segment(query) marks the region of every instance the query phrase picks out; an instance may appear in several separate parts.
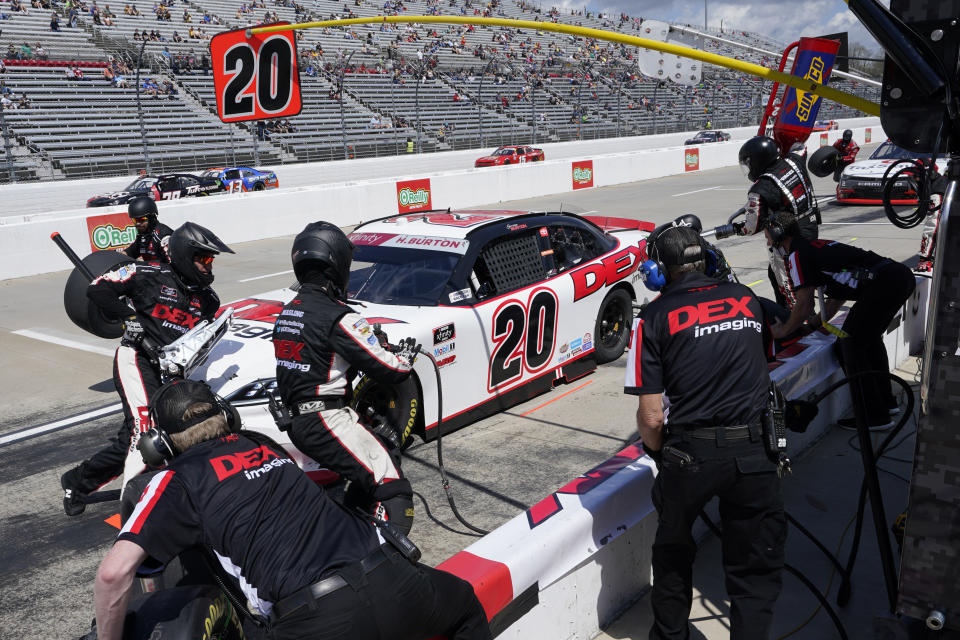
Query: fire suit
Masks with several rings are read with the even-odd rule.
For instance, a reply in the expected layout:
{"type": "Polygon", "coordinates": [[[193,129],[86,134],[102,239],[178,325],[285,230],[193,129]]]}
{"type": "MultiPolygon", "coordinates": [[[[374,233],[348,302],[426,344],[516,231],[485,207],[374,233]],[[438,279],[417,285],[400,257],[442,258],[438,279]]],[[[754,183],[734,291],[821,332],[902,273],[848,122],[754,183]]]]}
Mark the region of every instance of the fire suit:
{"type": "MultiPolygon", "coordinates": [[[[773,212],[789,211],[796,217],[802,238],[813,240],[817,238],[820,213],[810,179],[802,159],[795,154],[789,154],[769,167],[749,189],[744,231],[748,234],[761,233],[773,212]]],[[[783,308],[791,308],[795,302],[782,257],[772,250],[769,254],[768,276],[773,287],[777,303],[783,308]]]]}
{"type": "Polygon", "coordinates": [[[373,500],[380,503],[381,513],[401,527],[409,528],[413,515],[412,488],[399,469],[399,451],[389,449],[362,424],[357,414],[349,405],[352,394],[351,382],[358,369],[382,382],[400,382],[410,375],[411,363],[383,349],[366,320],[342,302],[331,297],[318,284],[306,283],[280,313],[275,324],[273,336],[277,366],[278,389],[284,404],[293,416],[290,431],[291,440],[303,453],[347,478],[373,500]]]}
{"type": "Polygon", "coordinates": [[[840,154],[834,174],[834,181],[839,182],[840,177],[844,168],[854,162],[860,148],[852,139],[848,145],[841,138],[835,142],[832,146],[837,149],[840,154]]]}
{"type": "MultiPolygon", "coordinates": [[[[132,263],[122,266],[95,279],[88,288],[87,296],[109,316],[126,317],[134,313],[144,329],[144,340],[139,345],[123,340],[116,351],[113,370],[114,382],[122,403],[124,422],[111,444],[67,473],[64,480],[64,489],[71,488],[81,494],[92,492],[124,471],[127,478],[142,472],[142,464],[137,468],[124,469],[127,453],[135,448],[140,434],[149,428],[148,408],[149,398],[161,384],[160,370],[150,349],[166,345],[178,338],[203,319],[211,319],[219,309],[220,300],[210,287],[193,292],[184,284],[169,265],[132,263]]],[[[132,455],[134,465],[141,461],[132,455]]]]}
{"type": "Polygon", "coordinates": [[[124,250],[125,254],[134,259],[141,259],[145,262],[158,262],[169,263],[169,257],[167,253],[167,244],[172,233],[171,228],[159,222],[155,222],[146,234],[139,233],[132,243],[124,250]]]}

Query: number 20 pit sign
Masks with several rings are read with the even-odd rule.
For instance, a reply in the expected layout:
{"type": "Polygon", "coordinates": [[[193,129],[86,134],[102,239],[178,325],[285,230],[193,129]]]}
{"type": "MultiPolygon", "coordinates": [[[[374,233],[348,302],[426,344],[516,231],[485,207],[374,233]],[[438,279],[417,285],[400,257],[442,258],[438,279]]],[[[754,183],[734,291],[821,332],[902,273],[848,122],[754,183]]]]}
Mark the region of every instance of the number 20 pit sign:
{"type": "MultiPolygon", "coordinates": [[[[302,107],[294,31],[254,34],[247,38],[245,28],[216,34],[210,44],[217,109],[220,120],[230,122],[296,116],[302,107]]],[[[289,23],[277,23],[269,26],[285,25],[289,23]]]]}

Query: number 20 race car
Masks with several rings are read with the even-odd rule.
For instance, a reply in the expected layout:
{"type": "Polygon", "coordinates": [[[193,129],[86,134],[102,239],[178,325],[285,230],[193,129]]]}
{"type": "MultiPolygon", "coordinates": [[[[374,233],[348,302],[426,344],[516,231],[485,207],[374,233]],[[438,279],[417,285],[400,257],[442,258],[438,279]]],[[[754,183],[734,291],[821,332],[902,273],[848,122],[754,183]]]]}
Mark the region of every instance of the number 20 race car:
{"type": "MultiPolygon", "coordinates": [[[[358,226],[349,236],[356,246],[348,290],[349,303],[372,324],[378,322],[394,342],[412,335],[426,352],[416,360],[414,377],[386,389],[364,377],[357,383],[354,400],[359,410],[372,406],[392,425],[434,440],[439,420],[444,434],[591,372],[599,364],[618,359],[627,345],[632,319],[632,302],[643,302],[645,291],[640,278],[641,244],[653,224],[626,219],[584,218],[571,214],[500,211],[428,212],[384,218],[358,226]]],[[[264,420],[273,425],[265,404],[275,384],[275,358],[270,338],[278,312],[294,293],[288,288],[230,304],[235,309],[234,324],[195,375],[238,406],[245,423],[264,420]]]]}

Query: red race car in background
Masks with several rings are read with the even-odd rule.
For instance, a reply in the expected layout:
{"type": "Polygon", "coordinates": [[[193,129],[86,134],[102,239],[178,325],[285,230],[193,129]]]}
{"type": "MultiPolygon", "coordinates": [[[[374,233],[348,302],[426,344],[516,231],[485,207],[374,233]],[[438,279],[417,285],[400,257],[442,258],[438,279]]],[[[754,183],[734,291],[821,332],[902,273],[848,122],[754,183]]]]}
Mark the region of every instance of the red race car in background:
{"type": "Polygon", "coordinates": [[[475,161],[475,167],[479,167],[496,166],[540,161],[544,161],[544,153],[542,149],[529,146],[518,145],[520,146],[501,146],[489,155],[481,157],[475,161]]]}

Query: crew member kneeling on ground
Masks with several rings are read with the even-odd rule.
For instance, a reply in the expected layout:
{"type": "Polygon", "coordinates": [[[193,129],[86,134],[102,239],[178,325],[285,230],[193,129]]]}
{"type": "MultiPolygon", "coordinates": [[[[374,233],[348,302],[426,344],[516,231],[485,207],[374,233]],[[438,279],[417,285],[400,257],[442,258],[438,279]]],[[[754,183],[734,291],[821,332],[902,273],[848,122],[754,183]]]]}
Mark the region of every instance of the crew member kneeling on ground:
{"type": "MultiPolygon", "coordinates": [[[[819,326],[820,318],[812,313],[814,292],[817,287],[824,287],[827,298],[825,317],[830,319],[846,300],[856,300],[841,328],[849,337],[839,339],[844,370],[848,376],[865,371],[889,371],[888,355],[883,342],[883,335],[896,313],[915,290],[915,279],[910,269],[903,264],[862,249],[830,240],[806,241],[792,219],[777,217],[766,231],[768,245],[782,256],[787,264],[790,284],[798,300],[786,322],[773,324],[771,330],[775,339],[787,335],[809,320],[813,326],[819,326]]],[[[884,375],[865,377],[851,384],[853,402],[863,402],[868,427],[872,430],[882,430],[893,426],[890,417],[898,412],[896,399],[891,390],[890,380],[884,375]]],[[[857,428],[854,419],[842,419],[837,423],[848,428],[857,428]]]]}
{"type": "Polygon", "coordinates": [[[115,355],[113,371],[114,384],[122,402],[124,422],[111,444],[60,477],[64,493],[63,507],[68,516],[80,515],[85,509],[84,497],[125,471],[128,478],[143,470],[137,455],[127,455],[135,446],[140,434],[148,429],[147,409],[151,395],[161,386],[161,373],[156,360],[156,350],[179,338],[201,320],[213,318],[220,305],[220,300],[210,286],[214,280],[213,267],[214,256],[222,252],[235,253],[209,230],[193,223],[185,223],[172,234],[170,244],[171,264],[126,264],[100,276],[88,286],[87,295],[106,315],[123,319],[124,333],[115,355]],[[132,466],[125,470],[125,462],[132,466]]]}
{"type": "Polygon", "coordinates": [[[169,237],[173,232],[171,228],[158,221],[158,211],[155,201],[148,197],[139,197],[130,201],[128,205],[128,215],[134,223],[137,230],[137,235],[133,242],[124,250],[125,254],[134,259],[139,259],[145,262],[160,262],[169,263],[168,247],[169,237]]]}
{"type": "Polygon", "coordinates": [[[292,442],[305,454],[348,479],[372,500],[380,503],[384,517],[406,531],[412,526],[413,514],[412,487],[400,472],[398,443],[374,435],[349,405],[352,394],[351,381],[358,369],[384,383],[399,382],[410,376],[412,361],[384,350],[367,321],[345,303],[354,246],[337,226],[324,222],[310,223],[295,239],[292,248],[293,269],[301,286],[296,297],[285,305],[276,322],[273,337],[277,366],[278,392],[293,417],[289,430],[292,442]]]}
{"type": "MultiPolygon", "coordinates": [[[[744,223],[737,227],[740,235],[752,235],[762,232],[770,217],[777,212],[788,212],[797,220],[802,236],[810,240],[817,239],[820,213],[810,179],[801,157],[793,153],[788,153],[782,158],[780,147],[772,138],[765,136],[755,136],[744,143],[739,152],[739,162],[743,172],[753,184],[748,191],[744,223]]],[[[790,308],[794,302],[786,284],[786,269],[780,257],[771,253],[769,257],[768,276],[773,288],[777,302],[781,307],[790,308]]]]}
{"type": "Polygon", "coordinates": [[[839,151],[840,156],[837,160],[836,166],[834,172],[834,182],[839,182],[843,171],[847,166],[855,162],[860,148],[853,140],[853,131],[847,128],[843,133],[841,138],[836,141],[832,146],[839,151]]]}
{"type": "Polygon", "coordinates": [[[762,438],[761,417],[767,405],[770,382],[764,351],[763,320],[760,303],[748,287],[705,275],[705,254],[699,235],[689,227],[678,226],[663,231],[647,251],[650,259],[643,266],[647,287],[664,293],[646,306],[634,324],[624,392],[640,396],[636,421],[645,449],[660,468],[651,495],[660,517],[652,555],[654,624],[650,639],[688,639],[692,589],[692,566],[697,548],[690,530],[702,509],[714,496],[719,496],[723,533],[723,561],[731,607],[731,639],[768,639],[775,602],[780,592],[786,528],[777,464],[768,457],[762,438]],[[670,398],[669,421],[664,433],[663,394],[670,398]],[[716,374],[705,378],[703,368],[706,362],[716,374]]]}
{"type": "Polygon", "coordinates": [[[137,569],[149,556],[164,564],[187,548],[203,546],[215,552],[224,566],[233,565],[241,588],[256,612],[268,619],[272,639],[347,639],[360,640],[384,638],[419,640],[444,635],[452,640],[485,640],[491,637],[485,614],[469,583],[451,574],[409,561],[382,539],[371,522],[344,510],[303,474],[284,450],[253,433],[235,432],[227,418],[229,411],[204,383],[179,380],[160,388],[150,406],[154,430],[144,436],[168,465],[152,479],[98,570],[95,586],[97,629],[99,640],[112,640],[121,638],[130,587],[137,569]],[[223,459],[243,460],[243,465],[224,465],[223,459]]]}

